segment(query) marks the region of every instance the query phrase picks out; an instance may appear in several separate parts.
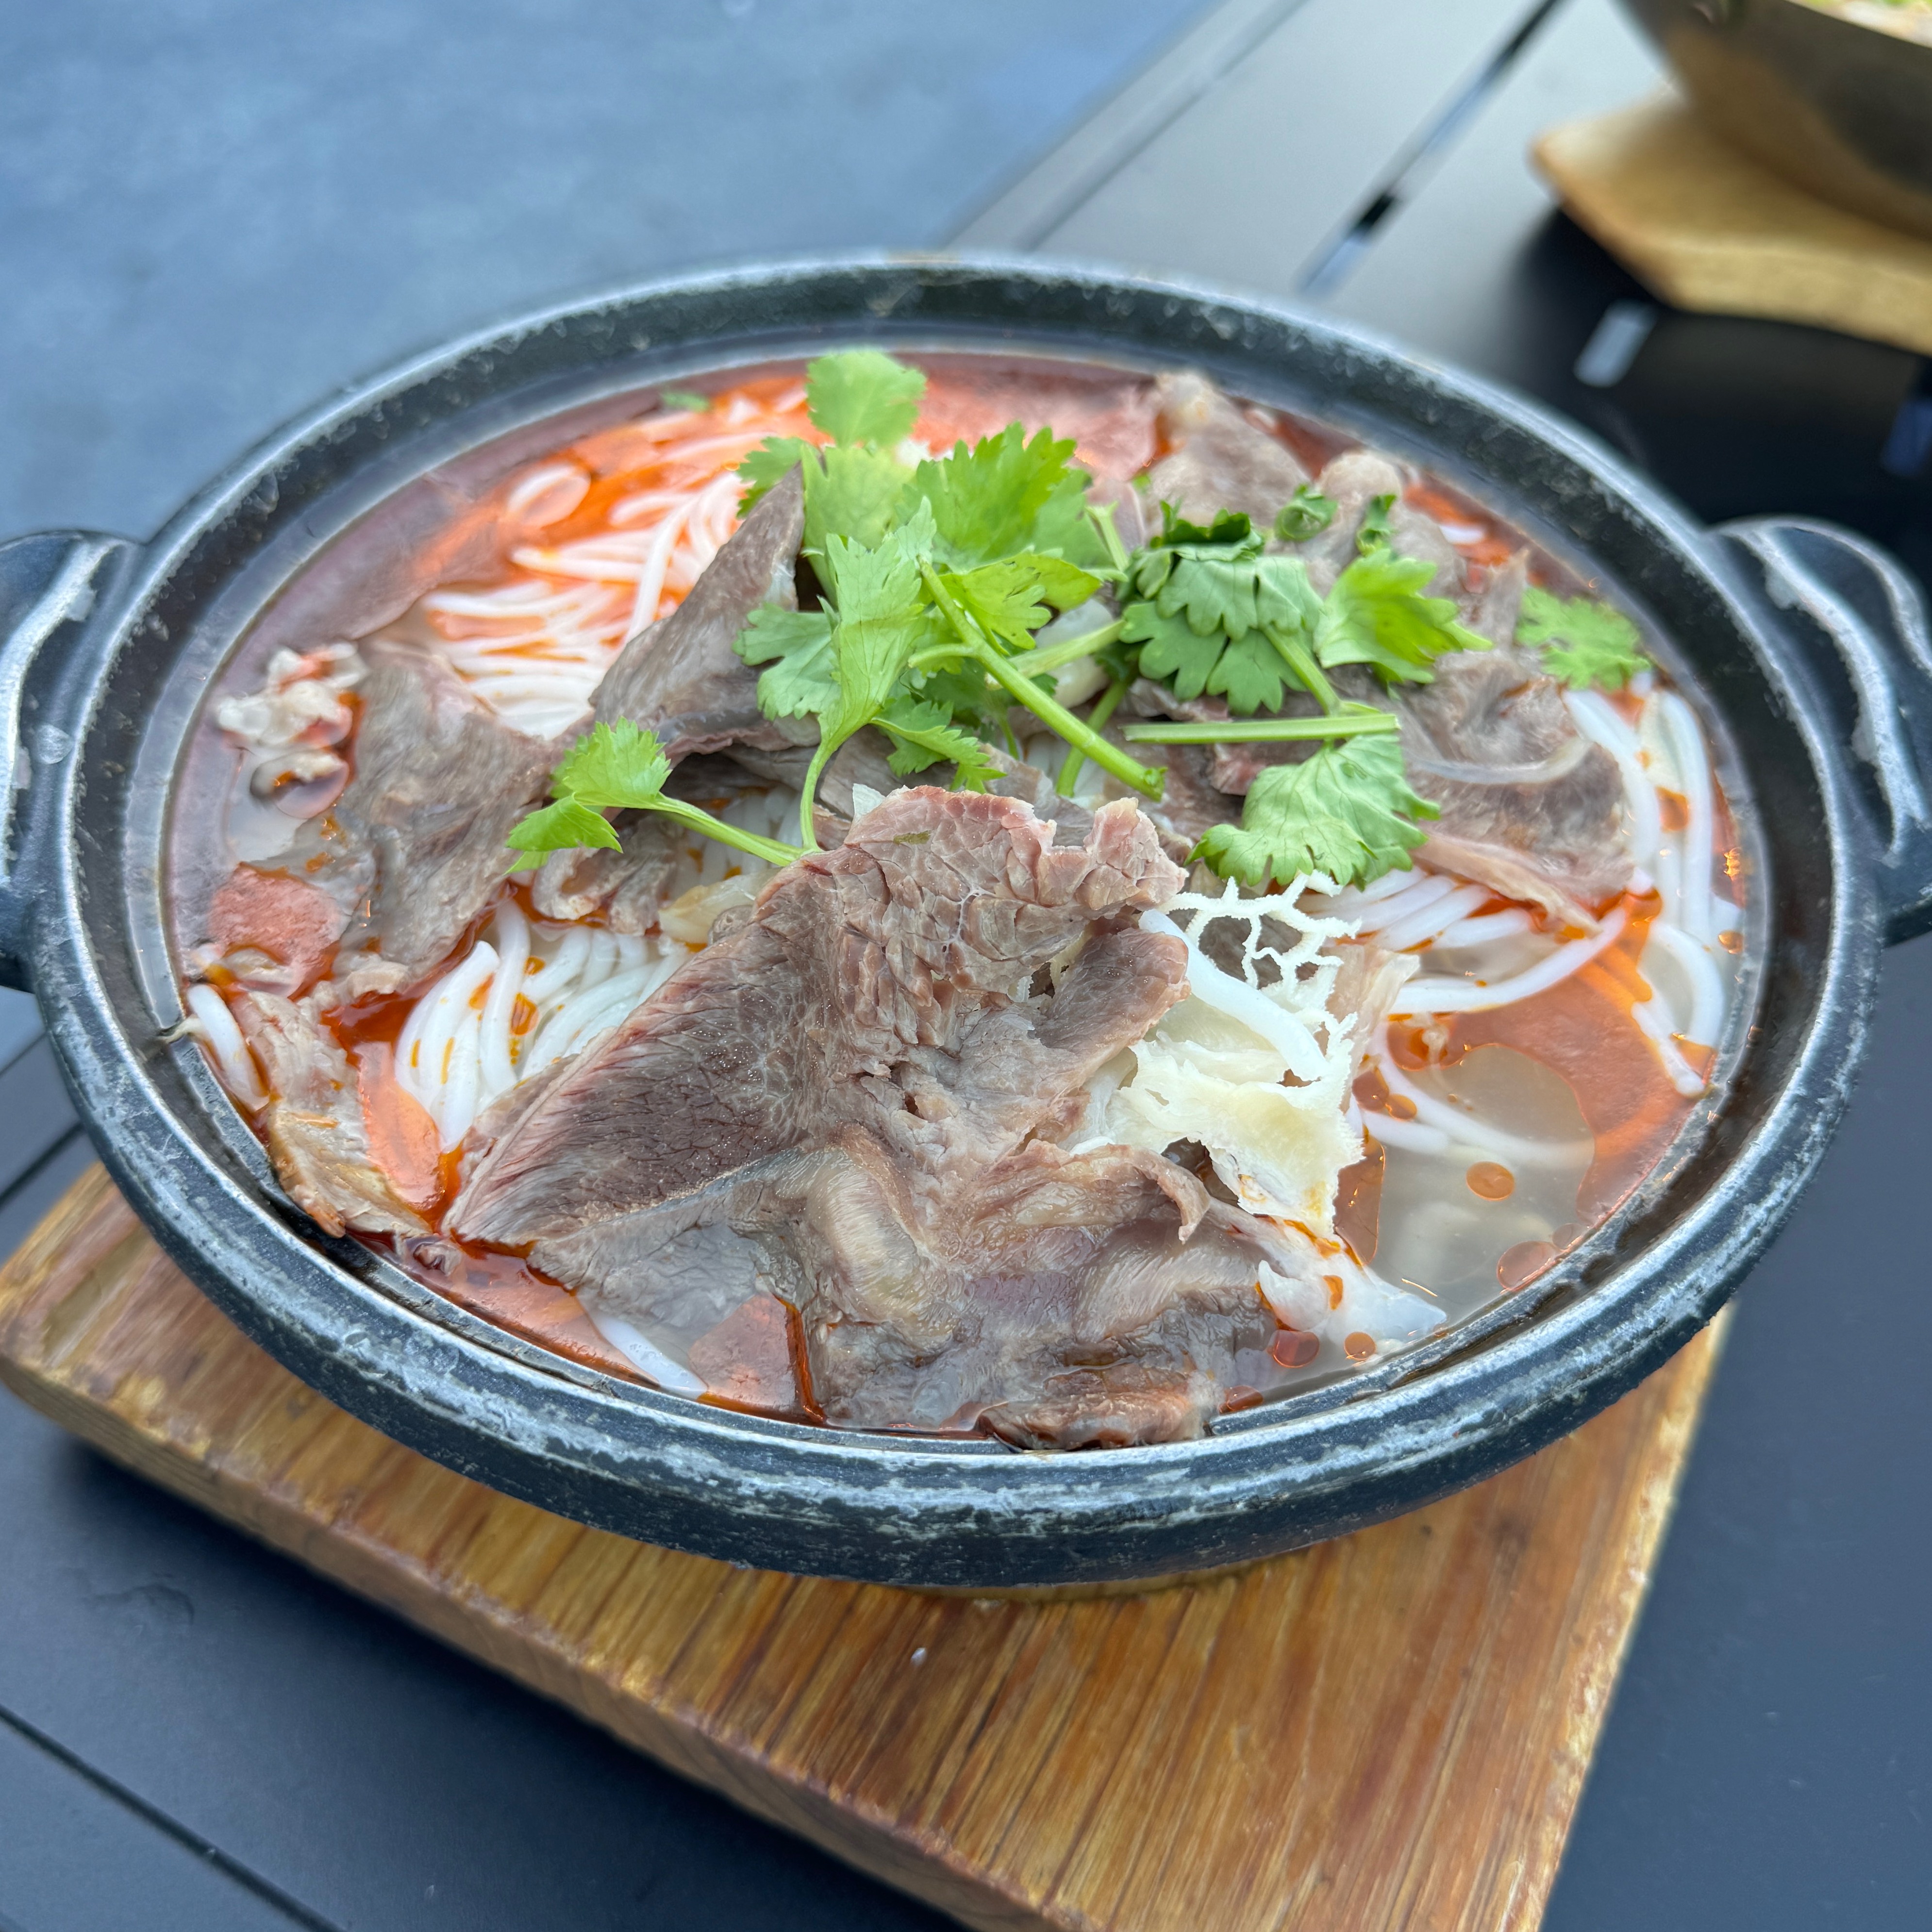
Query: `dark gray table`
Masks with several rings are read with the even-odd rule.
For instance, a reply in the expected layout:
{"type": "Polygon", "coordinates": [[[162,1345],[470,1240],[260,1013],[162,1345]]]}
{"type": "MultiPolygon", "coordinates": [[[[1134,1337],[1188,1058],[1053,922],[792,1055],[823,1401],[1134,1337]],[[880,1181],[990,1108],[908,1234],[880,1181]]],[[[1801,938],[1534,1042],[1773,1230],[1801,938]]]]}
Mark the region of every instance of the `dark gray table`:
{"type": "MultiPolygon", "coordinates": [[[[1087,255],[1312,300],[1528,389],[1583,419],[1712,517],[1782,508],[1835,516],[1875,534],[1932,575],[1932,384],[1916,358],[1810,331],[1670,314],[1549,208],[1522,156],[1538,127],[1631,98],[1653,70],[1606,0],[977,0],[970,8],[862,0],[594,7],[578,0],[339,0],[326,9],[217,0],[0,12],[0,530],[70,524],[139,532],[277,419],[366,367],[511,308],[664,268],[830,246],[968,243],[1087,255]]],[[[884,1928],[938,1922],[112,1468],[0,1396],[0,1927],[18,1932],[245,1927],[610,1928],[676,1922],[884,1928]]],[[[1680,1509],[1570,1843],[1549,1928],[1921,1928],[1932,1920],[1925,1372],[1932,1337],[1919,1242],[1924,1070],[1932,1066],[1932,940],[1893,956],[1871,1064],[1835,1153],[1788,1233],[1745,1288],[1680,1509]]],[[[26,1004],[0,1000],[0,1250],[10,1248],[88,1156],[26,1004]]]]}

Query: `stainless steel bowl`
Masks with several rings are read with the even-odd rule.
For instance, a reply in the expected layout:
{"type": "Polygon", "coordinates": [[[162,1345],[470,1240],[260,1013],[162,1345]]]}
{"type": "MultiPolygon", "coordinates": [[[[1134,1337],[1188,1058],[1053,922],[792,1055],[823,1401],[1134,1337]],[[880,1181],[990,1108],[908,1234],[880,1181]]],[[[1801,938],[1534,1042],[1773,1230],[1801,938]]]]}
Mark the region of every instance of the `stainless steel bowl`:
{"type": "Polygon", "coordinates": [[[1667,57],[1708,124],[1770,169],[1825,200],[1886,225],[1932,238],[1932,47],[1792,0],[1624,0],[1628,7],[1667,57]]]}

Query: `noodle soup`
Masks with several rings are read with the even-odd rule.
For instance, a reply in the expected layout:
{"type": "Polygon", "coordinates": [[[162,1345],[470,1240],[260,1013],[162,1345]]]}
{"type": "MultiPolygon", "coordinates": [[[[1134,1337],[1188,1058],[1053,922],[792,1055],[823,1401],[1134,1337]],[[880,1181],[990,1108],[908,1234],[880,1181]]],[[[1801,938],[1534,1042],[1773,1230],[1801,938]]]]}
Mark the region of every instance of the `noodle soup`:
{"type": "Polygon", "coordinates": [[[992,1434],[1049,1449],[1159,1442],[1402,1352],[1528,1286],[1644,1184],[1707,1094],[1741,997],[1746,865],[1704,722],[1628,614],[1456,490],[1324,428],[1227,398],[1201,376],[861,352],[660,398],[518,466],[490,498],[483,550],[364,636],[317,636],[212,700],[176,832],[176,919],[190,1024],[298,1206],[494,1322],[580,1361],[700,1401],[859,1428],[992,1434]]]}

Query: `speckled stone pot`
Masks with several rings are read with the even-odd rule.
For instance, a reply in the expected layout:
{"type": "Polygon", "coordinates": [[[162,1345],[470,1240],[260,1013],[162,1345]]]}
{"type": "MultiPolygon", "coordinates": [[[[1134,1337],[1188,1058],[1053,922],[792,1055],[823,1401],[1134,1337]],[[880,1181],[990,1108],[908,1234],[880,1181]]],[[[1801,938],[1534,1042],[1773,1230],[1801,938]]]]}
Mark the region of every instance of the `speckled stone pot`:
{"type": "Polygon", "coordinates": [[[1829,1142],[1857,1070],[1882,944],[1932,922],[1932,813],[1918,772],[1932,730],[1932,651],[1910,582],[1860,540],[1811,524],[1764,523],[1709,533],[1596,443],[1526,401],[1329,321],[1256,302],[1029,262],[869,260],[788,265],[618,291],[454,344],[339,397],[269,441],[145,544],[61,532],[0,546],[0,800],[7,802],[0,934],[6,977],[34,990],[82,1116],[118,1183],[173,1258],[248,1334],[336,1402],[414,1448],[510,1493],[591,1524],[746,1564],[921,1586],[1087,1586],[1204,1570],[1325,1538],[1422,1504],[1540,1449],[1628,1390],[1709,1319],[1769,1241],[1829,1142]],[[1639,1195],[1535,1286],[1436,1341],[1341,1382],[1226,1418],[1202,1442],[1070,1456],[796,1426],[665,1396],[556,1358],[445,1304],[358,1244],[325,1239],[286,1201],[194,1046],[163,1038],[182,1015],[161,915],[160,874],[175,771],[209,682],[298,572],[374,506],[412,501],[555,440],[555,417],[694,373],[862,340],[908,348],[996,348],[1153,368],[1197,364],[1241,392],[1331,421],[1465,486],[1642,614],[1720,715],[1720,770],[1748,820],[1752,972],[1722,1059],[1726,1077],[1639,1195]]]}

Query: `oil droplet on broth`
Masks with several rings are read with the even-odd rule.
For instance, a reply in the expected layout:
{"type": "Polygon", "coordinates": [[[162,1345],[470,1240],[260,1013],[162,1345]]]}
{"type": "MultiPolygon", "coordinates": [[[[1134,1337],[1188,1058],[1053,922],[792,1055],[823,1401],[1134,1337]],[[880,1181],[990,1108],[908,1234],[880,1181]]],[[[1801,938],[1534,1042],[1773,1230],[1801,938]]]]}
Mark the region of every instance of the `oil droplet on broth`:
{"type": "Polygon", "coordinates": [[[1314,1360],[1320,1349],[1319,1340],[1315,1334],[1283,1329],[1276,1333],[1270,1348],[1270,1354],[1277,1364],[1286,1368],[1306,1366],[1314,1360]]]}
{"type": "Polygon", "coordinates": [[[1578,1222],[1578,1189],[1594,1158],[1594,1142],[1571,1088],[1549,1066],[1507,1046],[1484,1045],[1447,1068],[1412,1070],[1406,1077],[1432,1097],[1468,1114],[1472,1131],[1440,1154],[1389,1147],[1380,1208],[1377,1273],[1427,1286],[1452,1323],[1492,1301],[1499,1292],[1498,1264],[1507,1252],[1533,1243],[1550,1250],[1556,1229],[1578,1222]],[[1509,1138],[1502,1147],[1481,1144],[1484,1130],[1509,1138]],[[1521,1144],[1528,1142],[1535,1157],[1525,1158],[1521,1144]]]}
{"type": "Polygon", "coordinates": [[[1555,1244],[1548,1240],[1532,1240],[1517,1244],[1505,1251],[1497,1264],[1496,1275],[1498,1285],[1506,1291],[1514,1292],[1525,1286],[1556,1259],[1558,1250],[1555,1244]]]}

